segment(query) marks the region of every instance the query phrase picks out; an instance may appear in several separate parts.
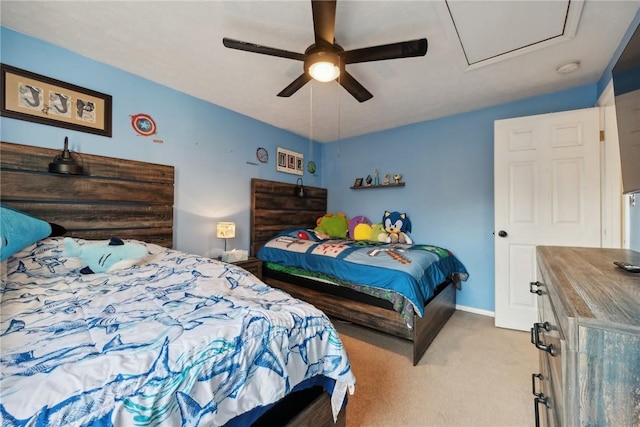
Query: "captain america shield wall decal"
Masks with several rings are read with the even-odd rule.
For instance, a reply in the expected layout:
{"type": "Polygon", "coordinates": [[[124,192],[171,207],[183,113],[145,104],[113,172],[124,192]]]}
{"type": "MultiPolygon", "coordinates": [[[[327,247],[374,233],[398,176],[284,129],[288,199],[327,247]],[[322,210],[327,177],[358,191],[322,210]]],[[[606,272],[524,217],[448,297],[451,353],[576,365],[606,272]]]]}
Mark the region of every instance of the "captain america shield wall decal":
{"type": "Polygon", "coordinates": [[[153,135],[157,133],[157,127],[155,122],[151,116],[147,114],[136,114],[131,117],[131,123],[133,128],[139,135],[144,136],[149,136],[153,135]]]}

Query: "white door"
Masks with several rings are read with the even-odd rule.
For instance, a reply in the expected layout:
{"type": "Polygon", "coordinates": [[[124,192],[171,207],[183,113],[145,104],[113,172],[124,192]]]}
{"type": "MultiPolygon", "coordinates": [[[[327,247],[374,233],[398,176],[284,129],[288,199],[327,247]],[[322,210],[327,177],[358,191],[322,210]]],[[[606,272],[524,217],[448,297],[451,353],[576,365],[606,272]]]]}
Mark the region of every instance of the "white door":
{"type": "Polygon", "coordinates": [[[536,294],[531,293],[529,284],[537,279],[536,245],[580,246],[599,247],[601,241],[599,115],[599,108],[588,109],[495,121],[494,130],[495,268],[495,326],[527,331],[536,320],[536,294]]]}

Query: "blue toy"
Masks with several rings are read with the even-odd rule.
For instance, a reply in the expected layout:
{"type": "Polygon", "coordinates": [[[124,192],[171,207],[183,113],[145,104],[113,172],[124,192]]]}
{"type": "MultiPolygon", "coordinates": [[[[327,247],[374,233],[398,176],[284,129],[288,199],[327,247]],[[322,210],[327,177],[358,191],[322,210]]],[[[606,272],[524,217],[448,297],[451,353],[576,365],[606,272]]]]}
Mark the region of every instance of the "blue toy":
{"type": "Polygon", "coordinates": [[[383,229],[387,234],[385,241],[388,243],[403,243],[412,244],[413,242],[408,234],[411,230],[411,223],[406,213],[393,212],[385,211],[385,212],[382,218],[383,229]]]}
{"type": "Polygon", "coordinates": [[[114,271],[120,269],[128,268],[148,255],[148,251],[145,245],[139,243],[125,242],[116,237],[111,237],[109,241],[104,241],[92,243],[79,244],[73,239],[67,237],[64,240],[65,249],[62,255],[69,256],[79,257],[85,266],[79,271],[83,274],[89,274],[114,271]]]}
{"type": "Polygon", "coordinates": [[[0,206],[0,261],[3,261],[19,251],[40,240],[50,236],[62,236],[66,231],[63,227],[56,224],[47,222],[23,212],[4,206],[0,206]]]}

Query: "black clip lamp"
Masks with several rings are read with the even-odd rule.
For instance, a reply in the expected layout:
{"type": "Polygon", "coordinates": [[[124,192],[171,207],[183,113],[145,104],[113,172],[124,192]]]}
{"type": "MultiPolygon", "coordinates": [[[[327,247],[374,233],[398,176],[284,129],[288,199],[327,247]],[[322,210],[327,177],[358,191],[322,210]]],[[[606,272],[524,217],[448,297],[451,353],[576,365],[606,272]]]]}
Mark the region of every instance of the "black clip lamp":
{"type": "Polygon", "coordinates": [[[303,181],[302,178],[298,178],[296,182],[296,184],[300,184],[295,186],[294,192],[295,196],[302,198],[306,197],[306,192],[303,185],[303,181]]]}
{"type": "Polygon", "coordinates": [[[79,175],[83,174],[83,169],[82,165],[77,162],[72,156],[68,148],[68,137],[65,137],[64,144],[64,148],[61,154],[54,157],[53,161],[49,165],[48,172],[53,173],[75,175],[79,175]]]}

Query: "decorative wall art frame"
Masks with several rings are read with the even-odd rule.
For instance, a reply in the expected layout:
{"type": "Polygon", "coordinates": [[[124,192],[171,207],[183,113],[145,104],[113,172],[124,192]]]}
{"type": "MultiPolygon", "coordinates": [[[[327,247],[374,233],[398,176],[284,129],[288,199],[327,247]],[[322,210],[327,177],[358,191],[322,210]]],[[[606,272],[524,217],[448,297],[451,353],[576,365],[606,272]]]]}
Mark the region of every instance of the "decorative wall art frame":
{"type": "Polygon", "coordinates": [[[7,117],[84,132],[110,137],[112,136],[112,96],[108,95],[4,64],[0,64],[0,85],[3,95],[0,99],[0,115],[7,117]]]}
{"type": "Polygon", "coordinates": [[[289,150],[277,146],[277,157],[276,170],[280,172],[284,172],[299,175],[304,175],[304,158],[303,154],[289,150]]]}

